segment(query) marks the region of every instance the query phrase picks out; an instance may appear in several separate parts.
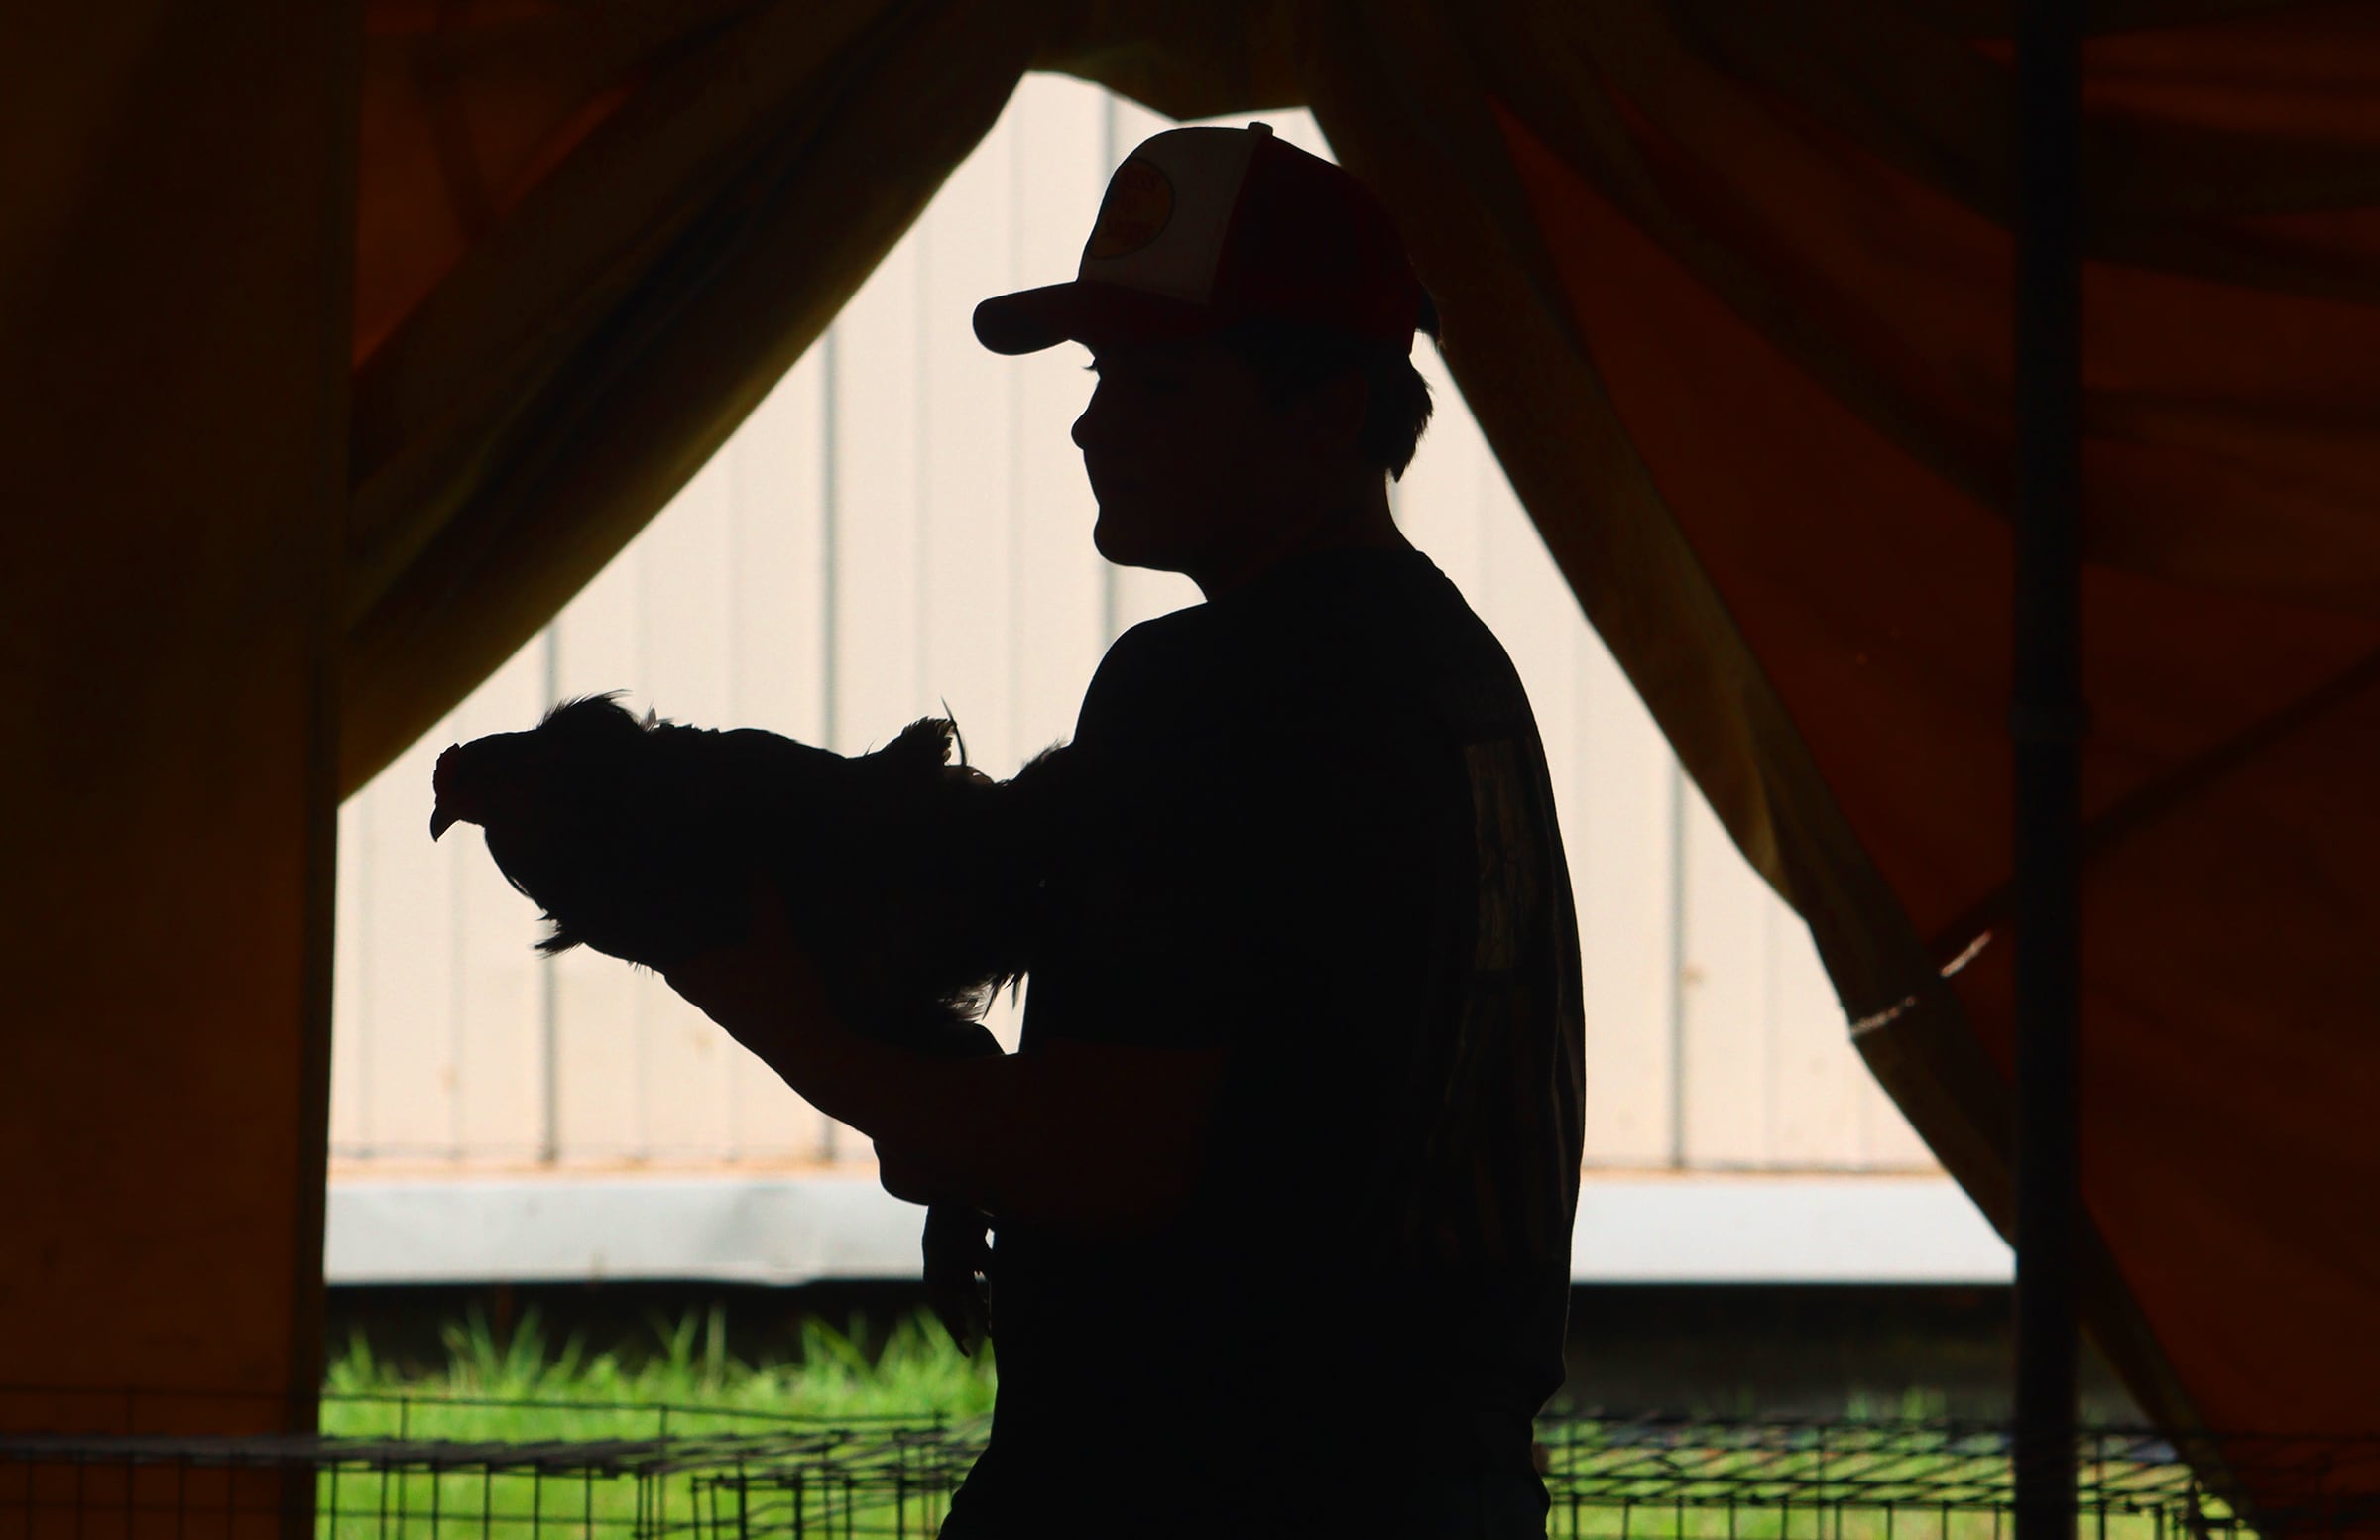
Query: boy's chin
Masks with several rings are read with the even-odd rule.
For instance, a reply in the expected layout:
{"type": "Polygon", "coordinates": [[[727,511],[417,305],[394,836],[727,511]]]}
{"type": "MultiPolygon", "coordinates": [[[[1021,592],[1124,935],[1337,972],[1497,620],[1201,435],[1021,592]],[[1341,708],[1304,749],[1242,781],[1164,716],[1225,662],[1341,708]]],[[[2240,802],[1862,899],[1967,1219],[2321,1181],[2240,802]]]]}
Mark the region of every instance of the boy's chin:
{"type": "Polygon", "coordinates": [[[1152,537],[1149,532],[1103,513],[1093,530],[1093,543],[1099,554],[1109,562],[1121,566],[1168,571],[1181,571],[1180,553],[1170,548],[1168,542],[1152,537]]]}

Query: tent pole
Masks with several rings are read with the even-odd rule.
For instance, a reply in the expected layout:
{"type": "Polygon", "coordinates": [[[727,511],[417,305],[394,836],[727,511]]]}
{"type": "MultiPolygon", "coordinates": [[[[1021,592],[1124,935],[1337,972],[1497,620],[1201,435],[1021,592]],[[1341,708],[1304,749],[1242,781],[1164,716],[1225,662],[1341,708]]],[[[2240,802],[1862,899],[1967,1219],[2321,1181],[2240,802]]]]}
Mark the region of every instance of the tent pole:
{"type": "Polygon", "coordinates": [[[2022,0],[2016,11],[2017,178],[2014,371],[2017,454],[2011,732],[2014,786],[2016,1086],[2016,1540],[2073,1540],[2076,1533],[2078,1308],[2078,765],[2085,714],[2079,683],[2080,124],[2080,11],[2074,0],[2022,0]]]}

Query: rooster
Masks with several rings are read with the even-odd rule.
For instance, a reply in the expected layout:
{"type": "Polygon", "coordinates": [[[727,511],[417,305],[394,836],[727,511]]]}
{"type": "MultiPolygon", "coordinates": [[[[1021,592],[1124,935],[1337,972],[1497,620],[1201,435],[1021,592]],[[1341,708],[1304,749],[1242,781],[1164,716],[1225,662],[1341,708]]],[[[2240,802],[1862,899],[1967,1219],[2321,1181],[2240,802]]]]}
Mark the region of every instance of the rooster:
{"type": "MultiPolygon", "coordinates": [[[[1001,1052],[979,1018],[992,996],[1023,975],[1030,961],[1040,822],[1064,750],[1047,750],[1011,781],[996,782],[951,758],[957,728],[950,719],[920,719],[876,752],[850,758],[757,729],[705,730],[633,713],[606,695],[565,701],[528,732],[492,735],[446,749],[434,768],[433,840],[458,821],[481,825],[490,854],[513,887],[540,906],[551,929],[537,949],[550,956],[580,945],[657,971],[745,935],[755,875],[779,888],[792,927],[812,951],[835,1013],[855,1030],[906,1049],[945,1057],[1001,1052]]],[[[965,1205],[935,1204],[926,1217],[926,1275],[936,1311],[965,1352],[987,1320],[980,1276],[989,1265],[985,1217],[965,1205]]]]}

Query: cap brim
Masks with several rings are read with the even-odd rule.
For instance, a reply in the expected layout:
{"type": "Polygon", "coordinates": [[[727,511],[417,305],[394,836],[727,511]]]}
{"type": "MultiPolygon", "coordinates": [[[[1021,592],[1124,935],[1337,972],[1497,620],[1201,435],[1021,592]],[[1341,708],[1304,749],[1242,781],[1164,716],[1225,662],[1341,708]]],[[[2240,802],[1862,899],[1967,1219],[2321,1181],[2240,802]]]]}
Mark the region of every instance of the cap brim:
{"type": "Polygon", "coordinates": [[[978,304],[972,321],[980,342],[992,351],[1006,355],[1025,355],[1072,339],[1097,347],[1137,343],[1181,340],[1206,334],[1216,327],[1215,313],[1206,306],[1110,284],[1078,280],[993,297],[978,304]]]}

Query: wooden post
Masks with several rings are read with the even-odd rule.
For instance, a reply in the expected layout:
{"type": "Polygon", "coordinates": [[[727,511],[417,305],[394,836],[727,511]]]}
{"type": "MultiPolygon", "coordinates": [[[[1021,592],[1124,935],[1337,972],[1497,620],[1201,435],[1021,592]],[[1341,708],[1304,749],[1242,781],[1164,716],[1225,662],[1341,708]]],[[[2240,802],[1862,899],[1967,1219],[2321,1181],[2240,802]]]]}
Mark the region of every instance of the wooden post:
{"type": "MultiPolygon", "coordinates": [[[[254,1433],[311,1429],[319,1394],[341,553],[344,522],[361,8],[302,0],[128,0],[102,7],[19,7],[0,23],[0,97],[40,133],[0,137],[0,183],[15,189],[0,254],[0,445],[10,484],[0,523],[0,648],[15,695],[0,740],[0,791],[12,813],[0,856],[0,964],[10,991],[0,1034],[0,1426],[29,1430],[254,1433]]],[[[263,1511],[298,1535],[311,1534],[309,1481],[242,1481],[263,1511]]],[[[0,1534],[83,1532],[83,1513],[0,1513],[0,1534]]],[[[92,1506],[90,1524],[139,1535],[173,1527],[173,1512],[134,1528],[92,1506]]],[[[187,1516],[190,1540],[230,1525],[220,1513],[187,1516]]]]}

